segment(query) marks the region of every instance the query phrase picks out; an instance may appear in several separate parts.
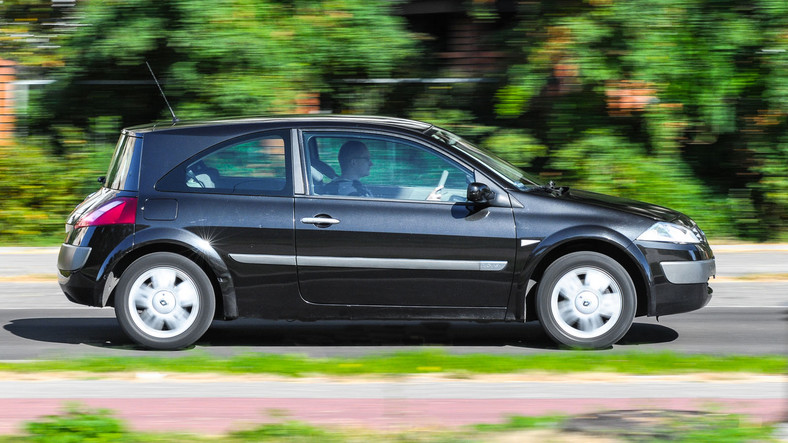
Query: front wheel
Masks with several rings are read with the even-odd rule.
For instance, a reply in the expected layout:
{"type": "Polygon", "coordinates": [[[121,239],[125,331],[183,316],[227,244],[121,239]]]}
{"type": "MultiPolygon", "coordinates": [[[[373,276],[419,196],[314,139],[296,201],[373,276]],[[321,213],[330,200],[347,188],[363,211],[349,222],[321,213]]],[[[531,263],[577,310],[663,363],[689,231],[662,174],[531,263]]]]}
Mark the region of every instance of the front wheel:
{"type": "Polygon", "coordinates": [[[213,318],[215,307],[215,300],[212,286],[204,271],[193,262],[180,255],[164,252],[158,252],[141,257],[134,262],[123,272],[116,290],[115,308],[116,316],[124,333],[137,343],[148,348],[167,350],[178,349],[191,345],[201,337],[208,328],[213,318]]]}
{"type": "Polygon", "coordinates": [[[626,270],[615,260],[605,255],[593,252],[574,252],[566,255],[558,259],[547,268],[539,285],[536,302],[538,316],[545,331],[555,342],[574,348],[598,349],[608,347],[620,340],[627,332],[632,324],[636,310],[637,299],[633,282],[626,270]]]}

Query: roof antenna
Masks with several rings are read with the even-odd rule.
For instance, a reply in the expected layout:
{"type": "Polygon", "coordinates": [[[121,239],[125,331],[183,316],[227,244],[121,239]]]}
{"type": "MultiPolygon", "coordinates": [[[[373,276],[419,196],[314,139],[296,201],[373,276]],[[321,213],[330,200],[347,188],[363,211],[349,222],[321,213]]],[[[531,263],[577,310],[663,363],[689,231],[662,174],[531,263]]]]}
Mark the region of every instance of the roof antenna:
{"type": "Polygon", "coordinates": [[[168,108],[172,115],[172,123],[175,124],[180,120],[176,116],[166,97],[163,90],[158,81],[150,65],[146,60],[145,62],[164,100],[168,108]]]}

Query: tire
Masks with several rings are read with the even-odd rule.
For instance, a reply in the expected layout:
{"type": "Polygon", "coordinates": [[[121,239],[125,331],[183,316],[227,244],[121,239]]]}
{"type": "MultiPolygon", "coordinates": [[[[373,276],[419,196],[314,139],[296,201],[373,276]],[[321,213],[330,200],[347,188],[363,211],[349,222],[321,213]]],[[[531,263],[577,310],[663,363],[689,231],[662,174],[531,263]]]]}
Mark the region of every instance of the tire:
{"type": "Polygon", "coordinates": [[[594,252],[574,252],[559,258],[547,268],[539,285],[536,302],[538,316],[544,330],[550,338],[558,343],[572,348],[595,349],[608,348],[621,339],[631,327],[637,307],[636,291],[631,278],[623,266],[609,256],[594,252]]]}
{"type": "Polygon", "coordinates": [[[180,349],[191,345],[203,335],[210,325],[215,311],[215,296],[210,280],[202,269],[189,259],[173,253],[159,252],[143,256],[131,264],[121,276],[116,290],[115,303],[116,316],[124,333],[135,342],[147,348],[165,350],[180,349]]]}

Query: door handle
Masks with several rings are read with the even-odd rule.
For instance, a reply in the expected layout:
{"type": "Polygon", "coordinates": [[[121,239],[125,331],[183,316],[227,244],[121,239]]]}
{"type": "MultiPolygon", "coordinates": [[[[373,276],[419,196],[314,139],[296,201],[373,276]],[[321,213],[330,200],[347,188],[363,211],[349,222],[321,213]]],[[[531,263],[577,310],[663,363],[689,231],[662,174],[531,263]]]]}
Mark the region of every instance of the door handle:
{"type": "Polygon", "coordinates": [[[340,223],[339,219],[332,218],[328,216],[316,216],[314,217],[303,217],[300,221],[305,224],[313,224],[319,227],[327,227],[328,225],[332,225],[340,223]]]}

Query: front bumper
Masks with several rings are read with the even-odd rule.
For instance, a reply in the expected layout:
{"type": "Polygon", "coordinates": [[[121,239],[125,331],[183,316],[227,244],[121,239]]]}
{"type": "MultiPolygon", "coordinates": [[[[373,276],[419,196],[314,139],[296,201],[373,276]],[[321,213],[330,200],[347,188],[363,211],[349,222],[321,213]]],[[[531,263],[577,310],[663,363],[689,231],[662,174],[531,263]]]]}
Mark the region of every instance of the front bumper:
{"type": "Polygon", "coordinates": [[[645,257],[650,269],[651,277],[651,285],[648,310],[648,316],[657,316],[687,312],[699,309],[708,304],[711,299],[712,291],[708,284],[708,280],[716,274],[716,265],[712,251],[707,243],[693,244],[675,244],[656,242],[637,242],[636,244],[645,257]]]}
{"type": "Polygon", "coordinates": [[[693,311],[701,308],[707,305],[712,297],[712,290],[707,283],[677,285],[669,283],[668,284],[656,285],[652,293],[652,299],[653,309],[650,305],[649,316],[659,316],[693,311]]]}
{"type": "Polygon", "coordinates": [[[691,261],[668,261],[659,263],[663,273],[669,282],[675,284],[695,284],[708,282],[709,278],[716,275],[716,266],[714,258],[709,260],[691,261]]]}

